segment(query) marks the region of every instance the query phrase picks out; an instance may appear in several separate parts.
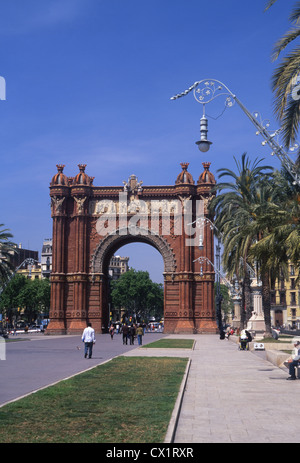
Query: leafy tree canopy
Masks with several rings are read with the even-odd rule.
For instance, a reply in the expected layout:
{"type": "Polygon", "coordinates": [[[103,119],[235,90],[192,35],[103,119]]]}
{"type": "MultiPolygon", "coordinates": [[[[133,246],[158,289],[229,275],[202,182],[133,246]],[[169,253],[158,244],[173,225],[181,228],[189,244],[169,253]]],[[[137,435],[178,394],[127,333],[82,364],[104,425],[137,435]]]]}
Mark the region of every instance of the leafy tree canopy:
{"type": "Polygon", "coordinates": [[[18,316],[18,308],[24,311],[24,317],[29,322],[37,318],[38,313],[48,312],[50,305],[50,283],[48,279],[35,279],[33,280],[25,278],[23,275],[17,274],[9,282],[2,293],[0,299],[0,309],[1,313],[4,313],[11,323],[14,316],[18,316]]]}
{"type": "Polygon", "coordinates": [[[164,298],[163,293],[163,285],[151,281],[148,271],[137,271],[131,268],[129,271],[121,275],[119,279],[111,283],[112,290],[111,295],[113,307],[118,309],[125,308],[129,315],[137,315],[139,318],[146,319],[150,316],[160,317],[163,313],[163,302],[164,298]]]}

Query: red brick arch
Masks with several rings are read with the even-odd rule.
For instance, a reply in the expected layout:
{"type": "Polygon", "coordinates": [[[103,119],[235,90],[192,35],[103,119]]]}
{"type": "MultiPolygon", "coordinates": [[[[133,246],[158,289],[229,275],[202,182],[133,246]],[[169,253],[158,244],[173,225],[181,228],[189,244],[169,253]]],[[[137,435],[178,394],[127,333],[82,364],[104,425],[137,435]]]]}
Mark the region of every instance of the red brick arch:
{"type": "Polygon", "coordinates": [[[133,174],[123,186],[109,187],[97,187],[93,185],[94,178],[87,175],[85,171],[85,165],[79,165],[79,172],[74,178],[65,176],[62,165],[57,166],[58,172],[54,176],[50,185],[53,225],[53,257],[52,262],[50,323],[47,330],[48,334],[63,333],[79,333],[86,326],[86,322],[90,320],[98,333],[108,325],[109,316],[108,307],[108,264],[111,257],[119,248],[128,243],[143,242],[152,246],[160,252],[164,262],[164,308],[165,332],[173,333],[216,332],[217,328],[215,317],[214,298],[214,271],[208,263],[203,264],[201,274],[198,257],[207,257],[207,261],[213,262],[213,231],[207,226],[204,231],[190,225],[199,217],[199,211],[208,218],[207,205],[211,198],[215,180],[209,169],[209,163],[204,163],[204,172],[200,175],[196,186],[192,176],[188,171],[188,163],[181,163],[182,170],[173,185],[159,186],[145,186],[133,174]],[[200,250],[198,245],[200,232],[204,242],[204,249],[200,250]]]}

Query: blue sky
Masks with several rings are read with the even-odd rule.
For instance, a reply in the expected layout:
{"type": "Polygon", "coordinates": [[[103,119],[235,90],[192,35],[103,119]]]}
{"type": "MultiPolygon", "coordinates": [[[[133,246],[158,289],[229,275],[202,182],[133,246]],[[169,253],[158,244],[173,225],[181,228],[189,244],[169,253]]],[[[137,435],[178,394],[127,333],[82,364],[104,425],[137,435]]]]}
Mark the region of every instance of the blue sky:
{"type": "MultiPolygon", "coordinates": [[[[40,252],[43,240],[53,235],[50,213],[49,184],[58,163],[66,164],[65,175],[75,176],[79,163],[87,164],[86,173],[95,177],[94,185],[120,185],[133,173],[146,185],[173,184],[181,169],[180,162],[190,162],[189,169],[196,181],[203,169],[202,162],[210,161],[212,173],[223,167],[235,169],[233,156],[240,157],[245,150],[251,158],[265,158],[265,163],[279,167],[268,147],[262,147],[260,138],[255,135],[255,128],[236,104],[217,119],[224,107],[221,100],[207,107],[209,128],[208,137],[213,143],[208,153],[201,154],[195,144],[199,137],[199,124],[203,106],[194,100],[192,93],[176,101],[169,100],[173,95],[183,91],[196,81],[208,78],[223,81],[251,112],[257,110],[277,129],[279,125],[273,117],[271,84],[271,75],[277,64],[271,62],[272,48],[276,41],[289,27],[288,16],[294,3],[280,0],[264,14],[265,0],[240,1],[164,0],[2,0],[0,20],[0,74],[6,81],[6,101],[0,101],[1,213],[0,221],[13,233],[15,242],[40,252]]],[[[148,270],[155,281],[161,281],[163,265],[161,256],[149,246],[132,246],[119,249],[119,255],[129,255],[132,267],[148,270]]]]}

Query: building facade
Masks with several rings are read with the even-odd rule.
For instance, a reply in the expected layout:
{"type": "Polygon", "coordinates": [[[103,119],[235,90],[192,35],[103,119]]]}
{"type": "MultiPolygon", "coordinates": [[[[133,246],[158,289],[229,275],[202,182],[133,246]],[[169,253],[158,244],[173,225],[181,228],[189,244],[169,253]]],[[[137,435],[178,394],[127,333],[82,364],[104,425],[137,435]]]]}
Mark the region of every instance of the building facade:
{"type": "MultiPolygon", "coordinates": [[[[38,251],[31,250],[23,248],[21,243],[17,248],[16,246],[16,252],[12,254],[11,255],[10,260],[11,264],[14,269],[18,268],[26,259],[31,259],[38,263],[39,255],[38,251]]],[[[23,268],[28,267],[26,266],[30,264],[25,263],[23,268]]]]}
{"type": "Polygon", "coordinates": [[[118,255],[116,256],[112,256],[111,260],[110,261],[108,271],[109,277],[113,280],[117,280],[124,273],[128,271],[129,267],[128,263],[129,259],[129,257],[122,257],[118,255]]]}
{"type": "Polygon", "coordinates": [[[284,325],[288,328],[293,328],[300,329],[300,285],[296,283],[299,272],[299,268],[290,263],[289,266],[289,275],[287,280],[282,278],[272,283],[271,298],[271,308],[272,306],[271,314],[273,326],[280,326],[284,325]]]}
{"type": "Polygon", "coordinates": [[[42,278],[47,278],[49,279],[51,274],[52,268],[52,238],[50,239],[45,239],[43,243],[41,254],[41,266],[42,278]]]}

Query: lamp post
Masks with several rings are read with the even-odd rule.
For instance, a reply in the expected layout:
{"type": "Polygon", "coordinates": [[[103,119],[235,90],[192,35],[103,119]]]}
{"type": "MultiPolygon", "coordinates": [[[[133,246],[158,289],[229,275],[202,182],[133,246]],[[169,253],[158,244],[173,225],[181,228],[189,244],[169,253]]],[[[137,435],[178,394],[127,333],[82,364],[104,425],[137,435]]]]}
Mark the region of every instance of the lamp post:
{"type": "Polygon", "coordinates": [[[224,339],[225,335],[223,329],[222,316],[221,307],[222,299],[220,285],[220,255],[221,249],[220,240],[218,236],[218,242],[216,246],[216,260],[218,272],[217,273],[217,290],[216,294],[217,302],[217,314],[219,326],[220,333],[220,337],[224,339]]]}
{"type": "MultiPolygon", "coordinates": [[[[201,120],[203,120],[202,126],[200,126],[201,139],[203,138],[202,142],[196,142],[200,150],[204,152],[208,151],[211,143],[207,139],[207,120],[205,116],[205,105],[219,96],[225,96],[225,109],[232,106],[236,102],[257,129],[256,135],[261,135],[265,139],[262,143],[263,146],[268,144],[272,151],[271,154],[277,156],[283,166],[294,179],[293,184],[300,186],[300,173],[295,164],[281,145],[277,143],[276,139],[282,130],[279,129],[272,133],[267,130],[268,124],[264,125],[258,120],[259,116],[258,112],[251,114],[248,110],[237,97],[236,95],[232,93],[226,85],[215,79],[205,79],[196,82],[188,89],[183,92],[172,97],[171,100],[175,100],[188,94],[193,91],[195,100],[203,105],[203,116],[201,120]]],[[[295,146],[290,148],[291,151],[298,147],[297,143],[295,146]]]]}
{"type": "MultiPolygon", "coordinates": [[[[205,261],[213,267],[216,274],[216,316],[221,339],[224,339],[225,335],[223,328],[222,317],[221,305],[222,301],[222,296],[220,286],[220,278],[223,279],[227,287],[231,290],[232,294],[236,295],[237,291],[222,274],[220,269],[221,265],[221,238],[222,234],[210,219],[206,217],[200,217],[190,224],[188,225],[192,225],[196,224],[200,229],[205,225],[209,225],[212,231],[213,229],[217,238],[216,253],[216,265],[213,264],[208,258],[203,256],[198,258],[194,262],[198,261],[200,264],[200,276],[203,276],[203,270],[202,265],[205,261]]],[[[204,247],[203,242],[203,237],[200,232],[199,239],[199,248],[201,251],[204,247]]]]}
{"type": "MultiPolygon", "coordinates": [[[[194,262],[198,261],[200,264],[200,276],[203,276],[203,271],[202,264],[205,262],[209,263],[214,269],[216,276],[216,301],[217,305],[216,310],[217,320],[221,339],[223,339],[224,333],[222,321],[222,310],[221,312],[222,296],[220,286],[220,279],[222,278],[226,286],[230,289],[231,293],[236,300],[241,300],[241,292],[239,288],[238,279],[234,287],[221,272],[221,238],[223,235],[220,231],[210,219],[206,217],[199,217],[193,222],[188,225],[192,225],[196,224],[200,229],[205,225],[209,225],[212,231],[213,229],[217,238],[216,251],[216,266],[206,257],[202,256],[195,260],[194,262]]],[[[203,237],[200,232],[199,239],[199,249],[202,251],[204,247],[203,242],[203,237]]],[[[247,267],[249,267],[249,272],[253,272],[253,269],[246,263],[247,267]]]]}
{"type": "Polygon", "coordinates": [[[240,298],[241,295],[239,289],[232,286],[231,284],[221,272],[219,266],[220,268],[220,248],[217,244],[216,249],[217,249],[216,256],[216,266],[206,257],[202,256],[193,261],[195,262],[199,261],[200,267],[200,276],[203,276],[203,270],[202,265],[205,261],[212,266],[217,276],[216,280],[217,284],[216,300],[217,304],[216,315],[218,326],[220,334],[220,339],[224,339],[225,337],[222,320],[222,313],[221,309],[222,297],[220,289],[220,277],[224,281],[225,285],[229,288],[233,296],[236,297],[236,296],[240,298]]]}

